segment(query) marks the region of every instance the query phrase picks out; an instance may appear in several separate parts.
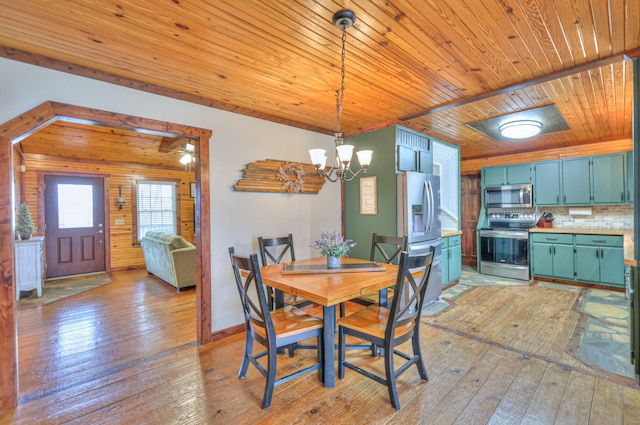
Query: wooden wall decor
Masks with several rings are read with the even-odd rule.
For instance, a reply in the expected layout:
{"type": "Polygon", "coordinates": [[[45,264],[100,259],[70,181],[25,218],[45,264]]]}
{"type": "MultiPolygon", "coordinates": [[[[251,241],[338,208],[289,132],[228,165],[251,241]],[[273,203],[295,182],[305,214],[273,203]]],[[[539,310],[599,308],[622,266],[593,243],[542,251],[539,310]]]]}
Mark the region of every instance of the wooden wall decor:
{"type": "Polygon", "coordinates": [[[288,193],[292,195],[296,193],[313,194],[317,194],[322,188],[326,180],[317,174],[315,167],[311,164],[269,159],[253,162],[248,164],[243,171],[243,178],[238,181],[234,186],[235,191],[266,192],[273,192],[288,193]]]}

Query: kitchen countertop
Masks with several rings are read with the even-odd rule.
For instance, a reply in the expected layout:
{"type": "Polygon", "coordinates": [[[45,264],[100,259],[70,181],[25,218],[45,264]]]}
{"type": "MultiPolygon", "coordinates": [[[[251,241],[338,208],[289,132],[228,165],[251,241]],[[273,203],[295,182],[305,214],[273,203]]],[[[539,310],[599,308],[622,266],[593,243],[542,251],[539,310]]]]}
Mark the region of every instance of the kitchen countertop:
{"type": "Polygon", "coordinates": [[[442,230],[441,233],[441,237],[448,237],[452,236],[461,235],[463,231],[459,230],[442,230]]]}
{"type": "Polygon", "coordinates": [[[570,228],[539,228],[537,227],[529,229],[529,233],[554,233],[577,234],[615,235],[624,237],[624,264],[635,267],[637,263],[634,256],[634,251],[633,230],[596,229],[570,228]]]}

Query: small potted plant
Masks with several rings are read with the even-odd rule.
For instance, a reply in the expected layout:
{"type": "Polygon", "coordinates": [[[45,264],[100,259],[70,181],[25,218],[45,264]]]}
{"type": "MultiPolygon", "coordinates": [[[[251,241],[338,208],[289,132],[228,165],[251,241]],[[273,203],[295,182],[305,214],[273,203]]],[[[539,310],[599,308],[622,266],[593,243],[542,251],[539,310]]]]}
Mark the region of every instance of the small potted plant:
{"type": "Polygon", "coordinates": [[[346,239],[336,231],[332,233],[327,232],[321,233],[321,238],[315,241],[312,247],[319,250],[320,254],[327,257],[327,268],[340,268],[340,258],[348,256],[350,249],[356,245],[356,242],[349,239],[346,239]]]}
{"type": "Polygon", "coordinates": [[[24,201],[19,207],[16,217],[15,230],[22,240],[26,240],[30,239],[32,234],[36,231],[36,227],[33,221],[28,205],[24,201]]]}

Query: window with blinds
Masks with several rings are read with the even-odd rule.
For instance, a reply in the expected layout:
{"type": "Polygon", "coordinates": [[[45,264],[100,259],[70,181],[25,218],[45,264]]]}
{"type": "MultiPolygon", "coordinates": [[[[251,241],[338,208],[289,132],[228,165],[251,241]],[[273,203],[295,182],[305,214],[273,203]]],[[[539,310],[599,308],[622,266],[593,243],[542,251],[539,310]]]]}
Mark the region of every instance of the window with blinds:
{"type": "Polygon", "coordinates": [[[172,234],[177,234],[176,224],[177,220],[176,207],[176,183],[170,182],[137,182],[137,219],[138,237],[139,241],[148,231],[154,231],[172,234]]]}

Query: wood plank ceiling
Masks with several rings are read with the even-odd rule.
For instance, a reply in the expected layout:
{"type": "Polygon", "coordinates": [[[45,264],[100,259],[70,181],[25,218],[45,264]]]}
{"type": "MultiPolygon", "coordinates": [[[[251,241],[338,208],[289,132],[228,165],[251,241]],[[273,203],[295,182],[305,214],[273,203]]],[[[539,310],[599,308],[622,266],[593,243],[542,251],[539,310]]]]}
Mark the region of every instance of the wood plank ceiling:
{"type": "Polygon", "coordinates": [[[332,15],[345,7],[356,12],[357,22],[347,35],[345,104],[341,127],[348,136],[392,123],[400,123],[460,146],[462,160],[631,138],[632,66],[628,59],[640,55],[640,2],[636,0],[402,0],[373,1],[363,0],[275,1],[253,0],[172,0],[67,0],[63,2],[24,1],[0,3],[0,55],[220,108],[330,134],[336,129],[335,93],[340,81],[340,31],[331,24],[332,15]],[[464,124],[555,103],[571,129],[513,143],[497,142],[464,124]]]}

